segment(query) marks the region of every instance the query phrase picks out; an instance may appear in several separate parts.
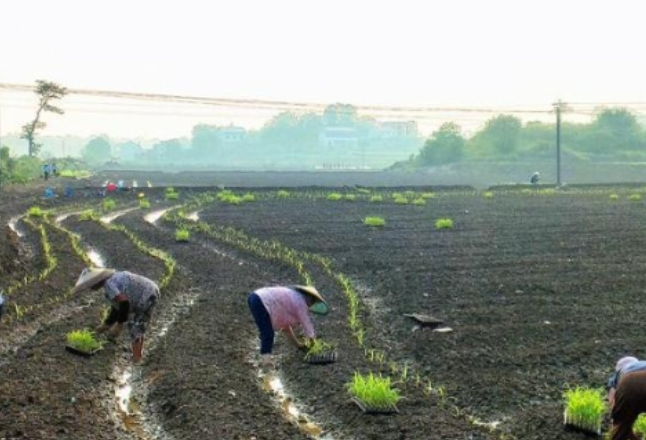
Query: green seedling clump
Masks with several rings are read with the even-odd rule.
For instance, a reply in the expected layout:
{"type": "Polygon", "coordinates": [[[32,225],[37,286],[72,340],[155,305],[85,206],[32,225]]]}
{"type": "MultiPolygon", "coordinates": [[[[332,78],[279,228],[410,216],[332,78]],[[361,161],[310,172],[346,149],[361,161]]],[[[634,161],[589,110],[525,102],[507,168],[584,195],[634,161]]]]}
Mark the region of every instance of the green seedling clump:
{"type": "Polygon", "coordinates": [[[631,201],[641,201],[642,199],[642,195],[640,194],[632,194],[627,198],[631,201]]]}
{"type": "Polygon", "coordinates": [[[635,422],[633,426],[633,430],[635,434],[636,434],[642,438],[646,435],[646,414],[640,414],[635,422]]]}
{"type": "Polygon", "coordinates": [[[397,204],[408,204],[408,200],[405,196],[401,195],[394,198],[394,203],[397,204]]]}
{"type": "Polygon", "coordinates": [[[425,199],[420,197],[421,198],[418,198],[414,199],[412,203],[417,206],[422,206],[426,205],[426,201],[425,199]]]}
{"type": "Polygon", "coordinates": [[[175,237],[176,241],[188,241],[190,237],[190,233],[188,229],[187,229],[181,228],[183,229],[177,229],[175,233],[175,237]]]}
{"type": "Polygon", "coordinates": [[[354,194],[348,194],[345,196],[345,200],[350,201],[356,201],[356,195],[354,194]]]}
{"type": "Polygon", "coordinates": [[[385,221],[386,220],[381,217],[375,216],[369,216],[364,219],[364,224],[370,226],[377,227],[381,227],[385,226],[385,221]]]}
{"type": "Polygon", "coordinates": [[[250,193],[246,193],[241,197],[242,202],[255,202],[256,200],[256,196],[250,193]]]}
{"type": "Polygon", "coordinates": [[[305,356],[306,359],[313,357],[319,356],[329,352],[333,351],[335,347],[334,345],[325,341],[321,339],[314,339],[309,346],[305,356]]]}
{"type": "Polygon", "coordinates": [[[482,193],[482,197],[486,199],[492,199],[494,197],[494,193],[491,191],[485,191],[482,193]]]}
{"type": "Polygon", "coordinates": [[[36,206],[29,208],[28,213],[29,216],[34,217],[40,217],[44,216],[45,213],[44,212],[40,207],[36,206]]]}
{"type": "Polygon", "coordinates": [[[284,190],[279,190],[277,193],[277,197],[280,198],[287,198],[291,195],[290,194],[288,191],[284,190]]]}
{"type": "Polygon", "coordinates": [[[566,423],[595,432],[599,432],[603,417],[607,410],[607,407],[604,401],[604,390],[600,388],[597,389],[577,387],[575,388],[566,390],[563,395],[565,402],[566,423]]]}
{"type": "Polygon", "coordinates": [[[68,333],[66,337],[67,339],[67,344],[75,349],[85,352],[91,352],[101,348],[103,344],[95,338],[94,334],[89,330],[75,330],[68,333]]]}
{"type": "Polygon", "coordinates": [[[148,199],[143,198],[139,200],[139,204],[140,208],[145,209],[151,208],[150,207],[151,205],[148,199]]]}
{"type": "Polygon", "coordinates": [[[372,408],[387,408],[395,406],[401,397],[398,390],[392,387],[390,378],[374,374],[372,372],[367,375],[362,375],[356,371],[352,381],[346,384],[350,395],[361,401],[365,405],[372,408]]]}
{"type": "Polygon", "coordinates": [[[103,210],[108,211],[114,210],[116,206],[116,202],[115,200],[110,198],[107,198],[103,200],[102,206],[103,210]]]}
{"type": "Polygon", "coordinates": [[[383,200],[383,196],[381,195],[374,195],[370,197],[369,201],[374,203],[375,202],[382,202],[383,200]]]}
{"type": "Polygon", "coordinates": [[[338,193],[331,193],[327,195],[327,200],[334,201],[338,201],[342,199],[343,198],[342,194],[338,193]]]}
{"type": "Polygon", "coordinates": [[[615,193],[611,193],[609,196],[609,199],[612,200],[617,200],[619,199],[619,195],[615,193]]]}
{"type": "Polygon", "coordinates": [[[449,218],[441,218],[436,220],[435,224],[435,228],[438,229],[449,229],[453,228],[454,224],[453,225],[453,220],[449,218]]]}

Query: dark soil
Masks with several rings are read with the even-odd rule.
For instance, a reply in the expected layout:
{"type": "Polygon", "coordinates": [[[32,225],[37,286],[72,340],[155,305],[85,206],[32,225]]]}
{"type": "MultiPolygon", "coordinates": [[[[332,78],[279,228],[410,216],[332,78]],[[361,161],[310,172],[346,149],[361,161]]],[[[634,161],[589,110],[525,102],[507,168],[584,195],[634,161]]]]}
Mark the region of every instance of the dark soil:
{"type": "MultiPolygon", "coordinates": [[[[303,439],[311,437],[288,418],[264,387],[256,362],[256,329],[245,304],[248,292],[263,285],[303,283],[299,270],[279,258],[268,258],[251,245],[250,239],[275,240],[297,252],[307,252],[304,266],[333,309],[327,317],[314,317],[319,336],[337,345],[338,362],[312,366],[280,336],[276,340],[277,371],[297,407],[331,439],[496,439],[510,436],[519,439],[576,439],[582,435],[562,428],[562,391],[569,385],[603,386],[617,357],[629,353],[643,358],[642,296],[646,210],[643,202],[627,200],[630,191],[619,190],[620,200],[611,201],[606,190],[567,191],[554,194],[499,192],[490,200],[473,191],[441,191],[424,206],[396,205],[385,191],[383,203],[372,203],[360,192],[356,201],[327,201],[328,190],[294,190],[290,198],[278,199],[274,191],[246,190],[255,193],[258,201],[237,206],[212,201],[199,210],[199,220],[214,227],[230,226],[246,233],[246,241],[234,243],[193,230],[188,244],[174,241],[175,226],[169,219],[148,224],[139,208],[112,221],[126,228],[147,245],[167,252],[178,263],[172,280],[164,290],[150,335],[159,334],[163,318],[187,296],[198,295],[194,305],[180,313],[164,337],[152,339],[143,364],[143,380],[134,385],[142,412],[162,431],[145,434],[122,424],[115,409],[113,368],[128,364],[127,337],[87,359],[64,351],[66,332],[96,324],[104,303],[99,292],[51,301],[71,288],[85,262],[73,249],[69,237],[52,220],[31,219],[37,228],[20,219],[21,238],[8,229],[0,239],[1,288],[46,268],[39,227],[44,227],[58,266],[49,276],[26,284],[8,298],[9,311],[0,324],[0,372],[0,438],[53,439],[166,438],[207,439],[303,439]],[[344,387],[356,371],[390,374],[403,397],[397,415],[366,415],[350,399],[344,387]],[[361,297],[361,318],[366,329],[365,346],[359,344],[348,324],[348,301],[333,274],[346,274],[361,297]],[[435,332],[402,315],[411,313],[426,314],[443,319],[452,332],[435,332]],[[387,226],[374,230],[361,222],[368,214],[384,217],[387,226]],[[432,226],[440,216],[454,219],[454,229],[438,231],[432,226]],[[326,272],[311,255],[330,258],[332,271],[326,272]],[[384,363],[369,360],[371,348],[387,355],[384,363]],[[12,310],[14,303],[31,310],[20,318],[12,310]],[[480,424],[498,422],[496,430],[480,424]]],[[[71,215],[60,226],[80,235],[82,245],[97,249],[109,267],[130,270],[160,281],[167,269],[158,258],[140,250],[125,233],[71,215]]],[[[3,225],[35,204],[69,212],[99,206],[100,200],[89,197],[40,201],[39,190],[0,194],[0,219],[3,225]]],[[[145,189],[156,210],[174,205],[163,200],[161,189],[145,189]]],[[[135,194],[120,194],[117,209],[138,206],[135,194]]],[[[185,189],[178,204],[188,200],[185,189]]]]}

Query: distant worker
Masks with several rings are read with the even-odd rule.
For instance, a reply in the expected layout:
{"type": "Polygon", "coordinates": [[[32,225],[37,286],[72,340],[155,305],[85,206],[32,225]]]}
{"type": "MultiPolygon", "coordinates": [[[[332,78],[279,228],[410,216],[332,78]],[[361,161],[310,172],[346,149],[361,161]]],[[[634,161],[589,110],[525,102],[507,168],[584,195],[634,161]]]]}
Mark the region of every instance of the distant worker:
{"type": "Polygon", "coordinates": [[[612,426],[609,440],[635,440],[639,438],[633,433],[633,424],[641,413],[646,413],[646,361],[641,361],[634,357],[630,356],[622,358],[617,362],[614,373],[610,378],[608,384],[608,400],[611,412],[612,426]]]}
{"type": "Polygon", "coordinates": [[[160,296],[159,288],[155,282],[143,276],[125,271],[116,271],[112,269],[92,268],[87,268],[82,271],[72,292],[76,293],[88,289],[95,291],[104,288],[105,295],[111,304],[110,312],[103,323],[96,328],[97,333],[107,333],[108,337],[112,339],[118,338],[126,322],[128,322],[132,344],[133,362],[138,362],[143,354],[143,348],[146,325],[150,320],[155,306],[160,296]]]}
{"type": "Polygon", "coordinates": [[[274,344],[275,331],[281,330],[293,344],[302,349],[307,348],[315,337],[314,327],[308,314],[308,310],[314,313],[324,315],[328,312],[328,305],[318,291],[312,286],[274,286],[260,288],[250,293],[248,299],[248,305],[259,331],[261,362],[263,367],[273,367],[272,353],[274,344]],[[300,326],[305,338],[300,342],[294,331],[294,326],[300,326]]]}
{"type": "Polygon", "coordinates": [[[537,185],[539,182],[540,178],[540,174],[537,170],[531,177],[530,179],[530,183],[533,185],[537,185]]]}
{"type": "Polygon", "coordinates": [[[49,179],[51,170],[49,163],[44,163],[42,166],[42,175],[44,179],[45,180],[47,181],[49,179]]]}

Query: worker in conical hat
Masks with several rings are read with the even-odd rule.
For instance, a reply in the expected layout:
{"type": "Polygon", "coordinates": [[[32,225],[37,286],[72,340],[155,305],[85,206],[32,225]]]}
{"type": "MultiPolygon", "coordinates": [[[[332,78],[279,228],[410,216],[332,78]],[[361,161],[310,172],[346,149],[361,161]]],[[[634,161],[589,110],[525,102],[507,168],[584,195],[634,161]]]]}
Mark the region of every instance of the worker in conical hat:
{"type": "Polygon", "coordinates": [[[133,361],[138,363],[143,354],[143,348],[146,325],[150,320],[156,303],[160,297],[159,288],[155,282],[143,276],[126,271],[117,271],[113,269],[97,268],[86,268],[81,273],[73,290],[76,293],[87,289],[96,290],[103,288],[107,299],[111,304],[110,312],[103,323],[96,328],[97,333],[106,333],[112,339],[118,338],[122,331],[125,324],[128,323],[132,344],[133,361]]]}
{"type": "Polygon", "coordinates": [[[324,315],[328,313],[328,304],[314,286],[293,285],[295,286],[277,286],[265,287],[255,290],[249,294],[248,304],[259,331],[261,361],[264,367],[273,367],[272,353],[274,344],[275,331],[282,331],[293,344],[302,349],[306,349],[315,337],[314,327],[308,312],[324,315]],[[294,332],[295,327],[300,327],[304,335],[301,341],[294,332]]]}

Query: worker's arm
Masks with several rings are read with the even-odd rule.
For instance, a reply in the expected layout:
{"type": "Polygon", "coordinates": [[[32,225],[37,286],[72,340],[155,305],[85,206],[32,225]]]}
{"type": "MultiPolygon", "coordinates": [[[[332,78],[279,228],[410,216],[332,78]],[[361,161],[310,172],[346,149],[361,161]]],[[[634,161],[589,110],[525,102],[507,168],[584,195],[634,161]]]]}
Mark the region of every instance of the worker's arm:
{"type": "Polygon", "coordinates": [[[110,328],[108,331],[108,336],[115,338],[119,336],[123,328],[123,324],[127,322],[130,309],[130,303],[125,295],[119,294],[115,299],[117,306],[112,308],[110,316],[108,318],[109,320],[111,316],[113,320],[110,324],[109,322],[110,328]]]}
{"type": "Polygon", "coordinates": [[[307,348],[307,347],[309,343],[309,339],[304,337],[304,341],[300,341],[297,336],[296,336],[292,327],[291,326],[286,329],[282,331],[292,343],[299,348],[304,349],[302,348],[307,348]]]}

